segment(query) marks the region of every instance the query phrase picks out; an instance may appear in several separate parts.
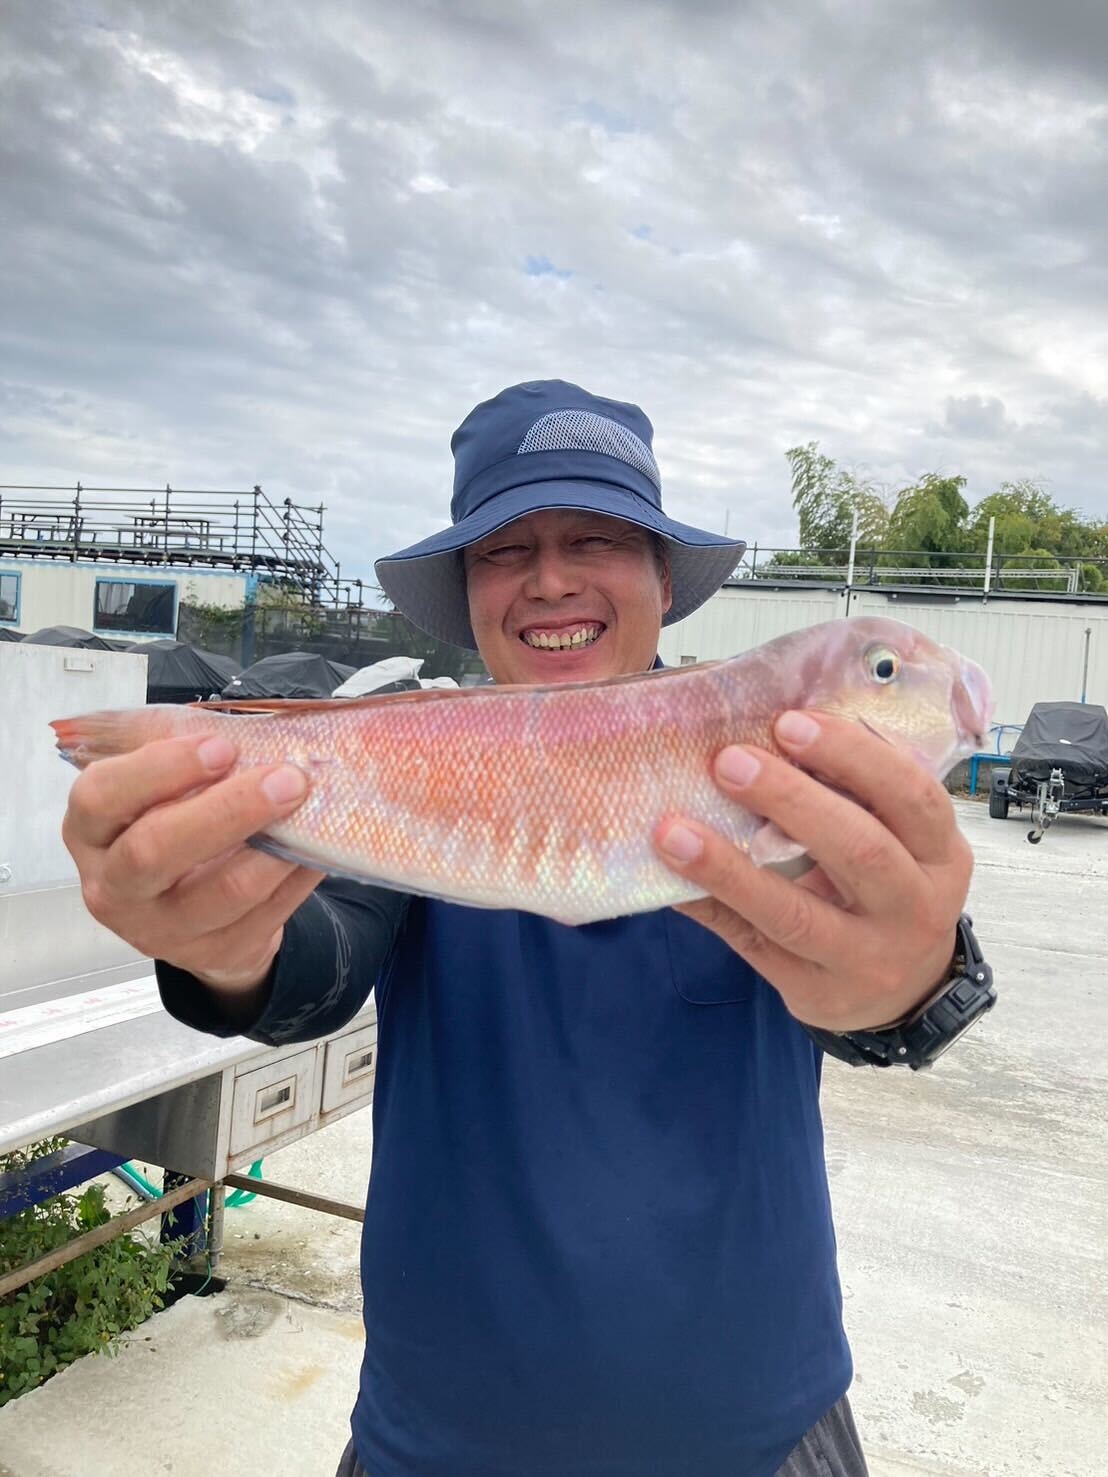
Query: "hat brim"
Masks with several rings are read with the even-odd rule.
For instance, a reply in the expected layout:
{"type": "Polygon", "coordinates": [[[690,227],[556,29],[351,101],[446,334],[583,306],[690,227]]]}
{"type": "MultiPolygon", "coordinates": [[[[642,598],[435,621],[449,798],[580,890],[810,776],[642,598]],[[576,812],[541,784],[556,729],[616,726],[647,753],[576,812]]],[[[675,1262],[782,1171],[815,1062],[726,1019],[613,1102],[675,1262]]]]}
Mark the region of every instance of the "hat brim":
{"type": "Polygon", "coordinates": [[[662,623],[669,626],[685,618],[715,593],[734,570],[746,548],[745,541],[728,539],[671,519],[632,492],[614,485],[567,480],[529,484],[501,493],[451,527],[375,563],[375,573],[389,601],[416,626],[434,638],[470,650],[478,649],[470,623],[462,549],[520,518],[538,511],[561,509],[590,511],[624,519],[659,535],[668,542],[673,602],[662,623]]]}

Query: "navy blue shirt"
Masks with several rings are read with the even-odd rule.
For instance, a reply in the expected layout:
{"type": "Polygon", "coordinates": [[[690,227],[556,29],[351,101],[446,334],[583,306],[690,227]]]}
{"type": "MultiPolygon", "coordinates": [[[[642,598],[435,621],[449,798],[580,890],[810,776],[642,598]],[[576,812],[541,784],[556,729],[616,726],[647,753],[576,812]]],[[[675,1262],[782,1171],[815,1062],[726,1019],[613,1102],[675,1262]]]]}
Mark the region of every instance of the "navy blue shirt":
{"type": "MultiPolygon", "coordinates": [[[[289,922],[265,1013],[246,1034],[267,1042],[305,1040],[343,1026],[376,987],[380,1027],[372,1168],[361,1250],[367,1345],[352,1429],[360,1463],[376,1477],[772,1477],[803,1433],[847,1391],[852,1369],[844,1334],[818,1102],[821,1053],[772,989],[713,935],[671,910],[573,929],[528,914],[475,910],[328,879],[289,922]]],[[[164,1001],[173,1014],[205,1029],[230,1030],[202,1012],[187,976],[159,964],[164,1001]]]]}
{"type": "MultiPolygon", "coordinates": [[[[572,929],[527,914],[469,909],[328,879],[289,924],[265,1014],[246,1034],[263,1041],[303,1040],[339,1028],[376,988],[379,1026],[373,1157],[361,1256],[367,1345],[352,1426],[359,1459],[372,1477],[767,1477],[850,1384],[818,1102],[821,1052],[768,986],[711,933],[671,910],[572,929]]],[[[159,966],[167,1008],[208,1030],[174,972],[159,966]]]]}

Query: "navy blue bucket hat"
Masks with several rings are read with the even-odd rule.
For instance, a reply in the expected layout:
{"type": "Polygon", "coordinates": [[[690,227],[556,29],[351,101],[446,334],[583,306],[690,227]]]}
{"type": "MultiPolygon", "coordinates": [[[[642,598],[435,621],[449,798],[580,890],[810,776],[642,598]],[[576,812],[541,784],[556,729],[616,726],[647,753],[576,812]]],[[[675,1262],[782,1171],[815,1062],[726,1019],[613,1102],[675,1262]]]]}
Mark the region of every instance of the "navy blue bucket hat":
{"type": "Polygon", "coordinates": [[[419,628],[438,639],[469,649],[477,649],[469,617],[462,549],[525,515],[546,509],[582,509],[621,518],[662,536],[670,562],[673,602],[663,624],[679,622],[708,599],[735,568],[747,545],[672,520],[662,512],[660,475],[652,451],[653,425],[638,406],[596,396],[573,384],[553,379],[516,385],[477,406],[461,424],[450,441],[456,464],[450,528],[375,563],[379,583],[392,603],[419,628]]]}

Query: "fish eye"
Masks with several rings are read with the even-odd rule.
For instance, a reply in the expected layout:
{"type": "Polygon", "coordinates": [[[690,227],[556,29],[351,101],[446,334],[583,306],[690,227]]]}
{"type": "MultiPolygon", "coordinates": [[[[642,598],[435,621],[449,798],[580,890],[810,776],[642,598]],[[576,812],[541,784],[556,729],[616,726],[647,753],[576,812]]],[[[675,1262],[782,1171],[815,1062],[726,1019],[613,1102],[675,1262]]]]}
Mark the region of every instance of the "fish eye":
{"type": "Polygon", "coordinates": [[[894,681],[901,669],[901,660],[898,654],[890,648],[883,646],[875,646],[868,649],[865,655],[865,660],[871,676],[879,683],[886,684],[894,681]]]}

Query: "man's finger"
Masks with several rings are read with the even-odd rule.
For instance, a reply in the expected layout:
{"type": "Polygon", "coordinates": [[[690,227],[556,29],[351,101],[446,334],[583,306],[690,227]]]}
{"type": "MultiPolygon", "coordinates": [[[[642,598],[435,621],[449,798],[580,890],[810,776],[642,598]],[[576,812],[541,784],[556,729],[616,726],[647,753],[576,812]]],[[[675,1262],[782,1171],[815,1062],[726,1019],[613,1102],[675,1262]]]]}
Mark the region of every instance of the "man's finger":
{"type": "MultiPolygon", "coordinates": [[[[239,846],[227,854],[195,868],[177,883],[163,901],[172,908],[173,929],[186,937],[219,930],[242,920],[270,899],[285,880],[303,868],[249,846],[239,846]]],[[[312,870],[311,875],[317,883],[324,874],[312,870]]]]}
{"type": "Polygon", "coordinates": [[[71,851],[108,847],[134,822],[154,806],[164,804],[214,782],[228,771],[236,756],[236,748],[225,738],[210,736],[201,740],[194,737],[156,740],[129,754],[96,761],[79,775],[70,789],[62,836],[71,851]]]}
{"type": "MultiPolygon", "coordinates": [[[[661,856],[676,871],[736,915],[759,936],[788,955],[820,966],[844,957],[848,946],[844,937],[850,918],[846,913],[789,880],[754,865],[737,847],[714,831],[682,817],[673,817],[658,828],[655,839],[661,856]]],[[[744,944],[727,939],[745,957],[749,947],[764,947],[737,927],[735,938],[744,944]]]]}
{"type": "Polygon", "coordinates": [[[831,975],[819,966],[796,957],[766,937],[746,919],[713,898],[675,905],[674,910],[692,919],[716,934],[780,994],[789,1012],[804,1023],[838,1029],[842,1008],[831,975]]]}
{"type": "MultiPolygon", "coordinates": [[[[917,899],[923,875],[920,866],[888,828],[849,797],[839,794],[790,763],[765,752],[731,747],[718,754],[714,774],[723,791],[745,808],[773,823],[784,836],[801,845],[826,875],[847,906],[871,912],[901,906],[917,899]]],[[[762,837],[754,839],[755,856],[762,837]]]]}
{"type": "Polygon", "coordinates": [[[778,945],[772,942],[746,918],[713,897],[674,905],[674,911],[682,913],[714,933],[739,955],[762,977],[774,982],[793,965],[799,963],[805,969],[812,968],[806,961],[797,961],[778,945]]]}
{"type": "Polygon", "coordinates": [[[949,860],[952,844],[958,835],[951,799],[942,785],[912,755],[852,721],[824,714],[790,713],[781,716],[775,728],[775,738],[790,759],[856,799],[862,807],[878,818],[921,866],[940,865],[949,860]]]}
{"type": "Polygon", "coordinates": [[[215,981],[221,974],[236,974],[265,952],[268,943],[319,884],[323,875],[299,866],[278,885],[267,899],[241,918],[208,934],[190,950],[180,966],[215,981]]]}
{"type": "Polygon", "coordinates": [[[274,765],[247,769],[172,805],[158,807],[140,816],[113,844],[105,857],[101,881],[109,893],[135,900],[148,900],[165,892],[193,869],[219,856],[292,813],[303,802],[309,785],[305,773],[292,765],[274,765]]]}

